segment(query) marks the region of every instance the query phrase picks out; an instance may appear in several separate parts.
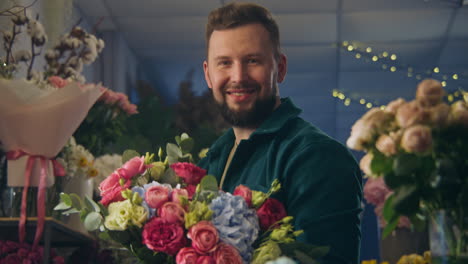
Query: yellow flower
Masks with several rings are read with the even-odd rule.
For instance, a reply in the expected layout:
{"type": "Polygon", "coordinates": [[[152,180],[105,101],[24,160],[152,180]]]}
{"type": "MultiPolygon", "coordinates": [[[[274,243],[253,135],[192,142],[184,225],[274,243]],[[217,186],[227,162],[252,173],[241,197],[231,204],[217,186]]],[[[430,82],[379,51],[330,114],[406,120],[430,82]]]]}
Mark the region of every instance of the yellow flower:
{"type": "Polygon", "coordinates": [[[88,160],[84,157],[82,157],[80,158],[78,163],[79,167],[86,167],[88,164],[88,160]]]}
{"type": "Polygon", "coordinates": [[[115,202],[110,204],[108,208],[109,215],[105,219],[104,225],[107,229],[112,230],[122,231],[127,229],[130,224],[140,227],[142,227],[143,223],[146,221],[148,214],[145,209],[141,206],[132,204],[130,200],[123,200],[125,201],[115,202]]]}
{"type": "Polygon", "coordinates": [[[201,150],[198,155],[200,159],[205,158],[207,154],[207,153],[209,150],[209,148],[205,148],[201,150]]]}
{"type": "Polygon", "coordinates": [[[131,219],[132,224],[141,228],[142,227],[144,222],[146,221],[148,217],[148,213],[144,208],[144,207],[138,205],[134,205],[133,208],[133,213],[131,219]]]}
{"type": "Polygon", "coordinates": [[[262,264],[268,262],[266,261],[271,261],[277,259],[281,254],[281,250],[278,245],[278,244],[270,240],[269,240],[260,247],[259,248],[255,250],[253,259],[252,264],[262,264]]]}
{"type": "Polygon", "coordinates": [[[99,174],[98,170],[94,168],[90,168],[88,171],[88,176],[92,178],[97,176],[99,174]]]}

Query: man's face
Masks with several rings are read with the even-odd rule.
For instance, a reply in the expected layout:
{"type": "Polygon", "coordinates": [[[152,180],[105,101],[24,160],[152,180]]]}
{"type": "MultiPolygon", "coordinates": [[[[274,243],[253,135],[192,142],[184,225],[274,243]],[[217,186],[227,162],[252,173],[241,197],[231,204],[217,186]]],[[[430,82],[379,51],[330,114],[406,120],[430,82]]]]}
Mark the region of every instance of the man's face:
{"type": "Polygon", "coordinates": [[[208,59],[204,63],[205,78],[209,88],[212,90],[213,96],[224,116],[231,125],[239,127],[257,127],[273,110],[280,103],[277,83],[282,82],[286,73],[286,58],[282,53],[277,61],[274,56],[274,50],[269,37],[268,31],[260,24],[248,24],[231,29],[215,30],[212,34],[209,42],[208,59]]]}

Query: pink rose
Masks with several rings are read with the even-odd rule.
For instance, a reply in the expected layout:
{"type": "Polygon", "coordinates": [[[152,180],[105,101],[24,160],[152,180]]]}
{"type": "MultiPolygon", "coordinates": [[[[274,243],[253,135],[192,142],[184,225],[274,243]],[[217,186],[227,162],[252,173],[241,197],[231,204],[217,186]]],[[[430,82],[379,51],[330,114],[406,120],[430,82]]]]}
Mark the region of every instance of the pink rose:
{"type": "Polygon", "coordinates": [[[191,200],[193,196],[196,192],[196,185],[190,185],[186,186],[186,189],[188,193],[188,197],[190,201],[191,200]]]}
{"type": "Polygon", "coordinates": [[[117,170],[117,173],[122,177],[126,179],[130,179],[140,174],[144,173],[147,169],[151,167],[151,165],[145,165],[145,161],[144,156],[140,156],[142,157],[135,157],[127,161],[122,167],[117,170]]]}
{"type": "Polygon", "coordinates": [[[165,253],[173,256],[177,254],[180,249],[186,246],[187,242],[184,232],[184,228],[180,224],[176,223],[170,223],[161,218],[157,217],[153,217],[151,220],[146,223],[143,229],[142,235],[143,239],[143,243],[150,249],[154,251],[164,252],[165,253]]]}
{"type": "Polygon", "coordinates": [[[181,197],[185,197],[188,201],[189,195],[189,194],[187,190],[185,189],[173,189],[170,195],[170,199],[171,201],[182,205],[181,201],[181,197]]]}
{"type": "Polygon", "coordinates": [[[382,176],[378,178],[369,178],[364,186],[364,197],[367,201],[375,206],[379,206],[384,204],[385,201],[387,196],[391,191],[386,185],[382,176]]]}
{"type": "Polygon", "coordinates": [[[107,89],[101,96],[98,100],[98,101],[102,101],[106,104],[108,105],[112,105],[117,102],[118,98],[115,92],[109,89],[107,89]]]}
{"type": "Polygon", "coordinates": [[[158,210],[158,215],[162,218],[166,220],[167,222],[171,222],[184,223],[184,219],[185,211],[180,204],[173,202],[165,202],[158,210]]]}
{"type": "Polygon", "coordinates": [[[215,258],[211,256],[200,256],[197,260],[196,264],[216,264],[215,258]]]}
{"type": "Polygon", "coordinates": [[[170,190],[168,187],[161,185],[157,185],[159,186],[153,186],[147,189],[145,193],[145,200],[149,207],[154,208],[156,209],[160,207],[165,203],[169,201],[169,196],[170,190]]]}
{"type": "Polygon", "coordinates": [[[104,205],[104,206],[108,206],[109,204],[114,202],[123,201],[124,199],[121,194],[122,192],[123,191],[127,189],[130,185],[130,181],[128,181],[126,185],[128,185],[127,187],[121,186],[119,186],[104,195],[101,200],[100,203],[104,205]]]}
{"type": "Polygon", "coordinates": [[[58,76],[52,76],[48,78],[48,82],[53,86],[56,88],[62,88],[68,85],[68,81],[58,76]]]}
{"type": "Polygon", "coordinates": [[[121,106],[122,110],[128,114],[129,115],[137,114],[138,113],[137,106],[135,104],[127,103],[121,106]]]}
{"type": "Polygon", "coordinates": [[[176,259],[176,263],[179,264],[196,264],[199,257],[198,253],[191,247],[183,247],[177,254],[176,259]]]}
{"type": "Polygon", "coordinates": [[[439,81],[432,79],[428,79],[421,81],[418,85],[416,95],[416,100],[417,100],[424,106],[428,107],[433,106],[441,102],[445,93],[442,87],[442,85],[439,81]]]}
{"type": "Polygon", "coordinates": [[[218,244],[219,238],[218,231],[211,222],[207,221],[200,221],[189,229],[187,236],[192,240],[192,246],[198,253],[203,254],[207,254],[212,252],[216,250],[216,245],[218,244]]]}
{"type": "Polygon", "coordinates": [[[216,262],[216,264],[240,264],[244,263],[237,249],[230,245],[224,243],[220,243],[217,247],[217,249],[214,254],[214,258],[216,262]]]}
{"type": "Polygon", "coordinates": [[[287,216],[287,214],[284,206],[281,202],[276,199],[272,198],[268,198],[257,211],[257,214],[259,219],[259,223],[262,230],[266,230],[269,228],[278,221],[282,219],[287,216]]]}
{"type": "Polygon", "coordinates": [[[233,193],[233,195],[239,196],[243,197],[246,202],[248,206],[248,207],[252,207],[252,192],[248,187],[243,185],[240,185],[236,187],[233,193]]]}
{"type": "Polygon", "coordinates": [[[106,194],[114,189],[120,185],[119,180],[120,182],[120,176],[116,173],[112,173],[112,174],[102,181],[99,186],[100,194],[102,196],[106,195],[106,194]]]}
{"type": "Polygon", "coordinates": [[[171,165],[170,166],[175,172],[177,176],[178,176],[184,179],[184,182],[188,184],[192,184],[196,185],[196,184],[200,183],[201,179],[206,175],[206,170],[203,169],[191,163],[183,162],[179,162],[171,165]]]}
{"type": "Polygon", "coordinates": [[[401,145],[404,150],[410,153],[423,153],[431,149],[432,145],[432,137],[431,130],[428,126],[422,125],[416,125],[406,129],[403,134],[401,142],[401,145]]]}

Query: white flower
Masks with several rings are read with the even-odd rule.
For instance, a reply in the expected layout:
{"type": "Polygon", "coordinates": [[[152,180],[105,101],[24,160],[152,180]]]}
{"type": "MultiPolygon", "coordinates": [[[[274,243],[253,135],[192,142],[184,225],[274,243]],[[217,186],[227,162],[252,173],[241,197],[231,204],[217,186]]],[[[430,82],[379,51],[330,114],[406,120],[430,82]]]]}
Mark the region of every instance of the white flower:
{"type": "Polygon", "coordinates": [[[67,164],[66,169],[66,173],[67,177],[88,177],[89,170],[93,165],[94,160],[94,156],[84,147],[76,143],[74,137],[71,137],[69,141],[65,147],[63,151],[64,154],[62,158],[67,164]]]}
{"type": "Polygon", "coordinates": [[[31,37],[33,41],[33,43],[37,46],[42,46],[47,40],[47,36],[45,32],[43,25],[38,21],[36,20],[32,20],[28,23],[27,32],[31,37]]]}

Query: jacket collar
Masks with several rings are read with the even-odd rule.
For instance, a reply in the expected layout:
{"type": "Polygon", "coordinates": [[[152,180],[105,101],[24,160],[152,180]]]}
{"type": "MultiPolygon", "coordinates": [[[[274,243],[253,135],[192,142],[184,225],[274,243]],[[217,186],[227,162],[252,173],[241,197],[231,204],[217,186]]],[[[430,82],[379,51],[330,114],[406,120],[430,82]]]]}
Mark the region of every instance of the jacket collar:
{"type": "MultiPolygon", "coordinates": [[[[255,130],[252,134],[249,139],[250,140],[255,137],[260,135],[271,134],[278,132],[289,120],[297,117],[302,111],[292,101],[289,97],[281,99],[281,103],[266,120],[262,123],[260,127],[255,130]]],[[[223,148],[232,148],[235,138],[235,136],[232,127],[227,132],[220,137],[213,145],[209,151],[215,154],[223,148]]]]}

